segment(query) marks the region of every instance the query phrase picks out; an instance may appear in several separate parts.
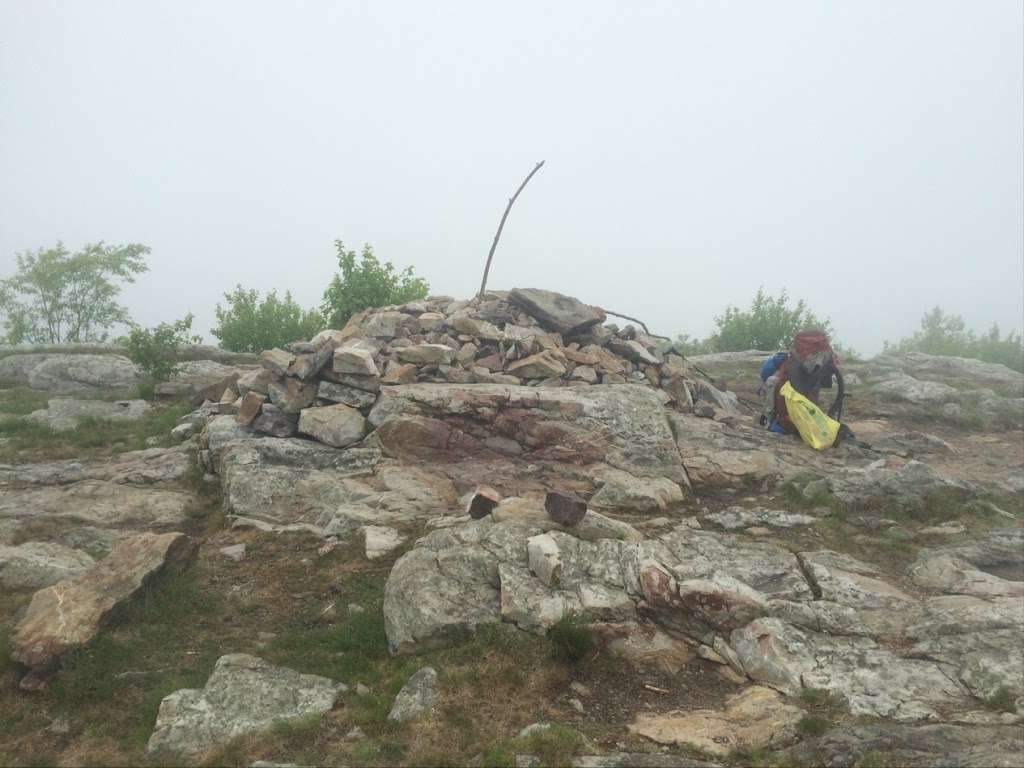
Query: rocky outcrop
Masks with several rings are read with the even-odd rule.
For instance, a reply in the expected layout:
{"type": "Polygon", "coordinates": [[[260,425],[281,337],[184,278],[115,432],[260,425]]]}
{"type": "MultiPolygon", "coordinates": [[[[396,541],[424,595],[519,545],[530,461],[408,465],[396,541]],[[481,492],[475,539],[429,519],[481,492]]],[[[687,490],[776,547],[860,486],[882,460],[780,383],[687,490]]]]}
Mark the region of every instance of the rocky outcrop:
{"type": "Polygon", "coordinates": [[[930,381],[920,380],[900,371],[893,371],[886,379],[872,386],[872,391],[885,399],[900,400],[919,405],[939,405],[957,400],[959,396],[959,390],[946,384],[930,381]]]}
{"type": "Polygon", "coordinates": [[[182,529],[195,502],[193,494],[183,486],[194,459],[184,447],[169,449],[153,449],[119,454],[108,460],[82,462],[74,460],[48,462],[26,465],[0,465],[0,543],[41,539],[48,541],[76,540],[75,549],[87,541],[95,541],[103,550],[109,546],[110,534],[117,536],[124,531],[164,531],[182,529]]]}
{"type": "Polygon", "coordinates": [[[101,354],[30,354],[12,354],[0,359],[0,378],[10,386],[21,386],[61,394],[74,394],[128,389],[136,383],[138,374],[135,365],[127,358],[119,355],[101,354]]]}
{"type": "Polygon", "coordinates": [[[27,542],[16,546],[0,545],[0,585],[10,590],[29,589],[38,589],[79,575],[93,564],[93,558],[88,554],[54,542],[27,542]]]}
{"type": "Polygon", "coordinates": [[[783,753],[782,758],[797,765],[821,765],[839,768],[853,768],[877,760],[884,765],[905,766],[909,768],[932,768],[936,766],[957,766],[965,768],[1014,768],[1020,765],[1024,749],[1020,725],[960,725],[952,724],[910,725],[890,723],[879,723],[866,725],[842,725],[819,737],[804,741],[783,753]]]}
{"type": "Polygon", "coordinates": [[[581,614],[612,627],[621,639],[652,621],[668,633],[708,648],[704,656],[729,665],[735,672],[789,695],[810,687],[829,691],[844,701],[852,713],[906,722],[934,719],[952,711],[968,712],[1004,685],[1013,693],[1024,666],[1012,637],[1024,626],[1024,606],[1005,597],[987,601],[971,596],[925,598],[906,592],[875,566],[829,549],[792,554],[776,545],[682,525],[655,538],[626,540],[582,534],[578,525],[568,529],[507,499],[486,518],[434,531],[396,562],[385,591],[385,624],[392,650],[402,652],[453,641],[485,623],[508,622],[528,631],[543,633],[566,615],[581,614]],[[516,515],[502,509],[524,509],[516,515]]]}
{"type": "Polygon", "coordinates": [[[1024,529],[996,530],[969,544],[922,550],[910,569],[911,576],[918,585],[946,593],[970,595],[984,598],[1005,597],[1024,597],[1024,529]]]}
{"type": "Polygon", "coordinates": [[[797,694],[805,687],[830,691],[843,699],[853,714],[905,721],[935,719],[947,708],[966,710],[973,706],[969,692],[940,665],[930,661],[903,657],[869,638],[836,636],[800,629],[778,618],[766,616],[732,632],[729,641],[746,673],[753,679],[789,694],[797,694]]]}
{"type": "MultiPolygon", "coordinates": [[[[676,485],[685,481],[685,473],[660,402],[650,391],[623,384],[581,389],[554,389],[485,385],[452,385],[418,384],[385,388],[369,417],[376,439],[386,454],[411,460],[424,459],[468,463],[465,475],[486,476],[493,485],[512,484],[519,464],[537,462],[549,467],[549,473],[584,474],[585,468],[608,465],[634,477],[661,478],[676,485]],[[487,465],[490,475],[480,475],[480,465],[487,465]]],[[[682,498],[677,488],[668,500],[677,501],[682,498]]]]}
{"type": "Polygon", "coordinates": [[[440,472],[406,466],[384,459],[379,450],[368,446],[353,447],[340,451],[315,442],[298,439],[254,439],[246,434],[235,439],[210,443],[222,485],[225,507],[233,516],[261,521],[273,527],[298,526],[321,535],[348,535],[368,525],[391,526],[451,513],[458,505],[458,495],[452,482],[440,472]]]}
{"type": "Polygon", "coordinates": [[[165,534],[140,534],[124,539],[103,559],[78,576],[39,591],[34,595],[25,615],[18,623],[11,636],[11,658],[30,668],[33,681],[58,663],[62,655],[93,640],[115,608],[134,597],[156,575],[169,568],[181,567],[191,557],[195,544],[184,534],[165,534]]]}
{"type": "Polygon", "coordinates": [[[898,369],[914,375],[941,375],[948,378],[961,378],[992,385],[1002,385],[1017,389],[1019,397],[1024,395],[1024,374],[997,363],[990,363],[979,360],[950,356],[931,355],[919,352],[912,352],[899,355],[883,355],[870,362],[874,369],[898,369]]]}
{"type": "MultiPolygon", "coordinates": [[[[111,347],[109,352],[98,354],[87,353],[77,354],[44,352],[10,354],[0,359],[0,380],[8,386],[21,386],[62,395],[80,395],[129,390],[136,385],[141,375],[139,369],[125,355],[116,353],[117,347],[111,347]]],[[[156,391],[160,396],[191,399],[198,405],[205,399],[217,401],[226,387],[232,384],[245,369],[205,359],[184,361],[170,381],[159,384],[156,391]]],[[[214,357],[216,351],[208,348],[214,357]]]]}
{"type": "Polygon", "coordinates": [[[161,702],[153,732],[147,744],[147,754],[164,758],[195,758],[242,735],[257,733],[269,729],[274,723],[319,715],[331,709],[348,687],[327,678],[299,673],[286,668],[274,666],[257,657],[244,654],[232,654],[220,657],[203,689],[181,689],[167,696],[161,702]]]}
{"type": "Polygon", "coordinates": [[[48,401],[47,408],[32,412],[26,418],[56,431],[66,431],[75,429],[84,419],[119,422],[124,421],[137,421],[151,411],[152,406],[144,400],[103,401],[99,400],[79,400],[71,398],[55,398],[48,401]]]}
{"type": "Polygon", "coordinates": [[[200,360],[182,363],[170,380],[156,385],[155,394],[159,397],[186,400],[198,405],[207,400],[215,402],[219,401],[227,389],[234,388],[238,378],[248,369],[225,365],[211,360],[200,360]]]}
{"type": "Polygon", "coordinates": [[[689,712],[671,712],[664,714],[641,714],[630,728],[632,732],[663,745],[674,745],[690,747],[714,756],[726,756],[738,750],[748,751],[786,747],[798,740],[797,725],[804,713],[800,708],[784,702],[781,696],[772,689],[753,685],[729,700],[723,710],[697,710],[689,712]]]}
{"type": "Polygon", "coordinates": [[[637,621],[639,601],[677,628],[683,625],[699,636],[713,624],[727,626],[748,609],[739,607],[750,593],[750,587],[736,586],[742,595],[731,599],[720,592],[715,612],[696,615],[681,608],[711,604],[700,593],[699,580],[728,572],[757,588],[755,613],[762,612],[769,597],[784,599],[810,599],[811,591],[794,556],[769,546],[681,527],[657,540],[630,541],[612,537],[587,519],[567,530],[539,514],[503,520],[501,505],[491,516],[474,522],[432,532],[395,563],[386,588],[384,610],[389,643],[396,652],[446,642],[487,622],[508,621],[528,631],[543,632],[568,613],[585,613],[598,621],[637,621]],[[530,540],[545,532],[551,544],[544,560],[558,560],[558,579],[551,579],[551,567],[539,574],[531,570],[530,540]],[[681,598],[676,579],[684,585],[685,595],[681,598]],[[582,539],[592,530],[593,540],[582,539]]]}
{"type": "Polygon", "coordinates": [[[176,486],[185,477],[193,463],[194,457],[189,450],[181,448],[155,448],[116,454],[108,459],[88,461],[74,459],[23,464],[0,464],[0,494],[16,488],[51,485],[67,485],[86,480],[91,480],[154,487],[165,487],[176,486]]]}

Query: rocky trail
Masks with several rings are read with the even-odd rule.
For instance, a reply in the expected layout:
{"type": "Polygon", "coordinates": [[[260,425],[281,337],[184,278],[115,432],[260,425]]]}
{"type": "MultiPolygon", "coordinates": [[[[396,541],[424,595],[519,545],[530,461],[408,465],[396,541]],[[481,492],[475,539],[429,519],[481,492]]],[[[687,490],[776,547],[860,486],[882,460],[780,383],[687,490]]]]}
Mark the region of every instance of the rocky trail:
{"type": "Polygon", "coordinates": [[[444,297],[356,314],[346,327],[262,356],[194,359],[149,402],[131,392],[139,373],[114,350],[2,351],[0,381],[0,764],[441,765],[705,766],[709,765],[1018,766],[1024,758],[1024,376],[999,365],[916,354],[843,362],[850,399],[845,418],[859,439],[822,453],[756,426],[756,372],[767,351],[682,359],[636,328],[611,325],[601,310],[548,291],[490,292],[472,303],[444,297]]]}

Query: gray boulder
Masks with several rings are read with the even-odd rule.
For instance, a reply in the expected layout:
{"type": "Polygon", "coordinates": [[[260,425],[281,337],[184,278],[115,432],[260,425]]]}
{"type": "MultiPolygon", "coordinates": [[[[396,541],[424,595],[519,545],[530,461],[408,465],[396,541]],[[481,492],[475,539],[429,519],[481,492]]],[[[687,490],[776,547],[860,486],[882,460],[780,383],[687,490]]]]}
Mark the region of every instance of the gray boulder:
{"type": "Polygon", "coordinates": [[[839,637],[803,631],[779,619],[768,617],[758,619],[732,633],[729,641],[746,673],[755,680],[792,695],[798,694],[805,687],[827,690],[842,698],[854,715],[878,717],[904,722],[937,719],[948,708],[969,709],[970,692],[941,665],[928,660],[903,657],[866,637],[839,637]]]}
{"type": "Polygon", "coordinates": [[[196,360],[182,363],[170,380],[157,384],[154,391],[157,396],[166,398],[186,400],[197,405],[207,400],[218,402],[226,389],[235,385],[239,377],[250,369],[226,365],[210,360],[196,360]]]}
{"type": "Polygon", "coordinates": [[[960,392],[955,388],[942,383],[917,379],[901,372],[893,372],[890,377],[871,387],[871,391],[885,399],[908,402],[917,405],[939,405],[957,400],[960,392]]]}
{"type": "Polygon", "coordinates": [[[195,552],[195,543],[181,533],[154,534],[144,533],[122,539],[106,558],[95,563],[75,578],[58,582],[35,593],[26,611],[11,636],[11,658],[29,667],[33,675],[45,672],[57,664],[63,655],[86,645],[94,639],[116,609],[137,595],[160,573],[184,567],[195,552]]]}
{"type": "Polygon", "coordinates": [[[800,765],[819,765],[837,768],[851,768],[867,764],[869,760],[882,758],[884,765],[903,766],[907,768],[933,768],[940,766],[967,768],[1016,768],[1022,764],[1024,742],[1019,725],[988,726],[948,724],[909,725],[890,723],[878,723],[862,725],[848,724],[831,729],[824,735],[806,740],[783,753],[784,762],[800,765]]]}
{"type": "Polygon", "coordinates": [[[0,584],[9,589],[40,589],[80,574],[93,564],[93,558],[83,552],[52,542],[28,542],[15,546],[0,545],[0,584]]]}
{"type": "Polygon", "coordinates": [[[413,674],[396,696],[393,706],[388,716],[388,720],[401,723],[409,721],[429,711],[433,706],[436,693],[437,673],[432,667],[423,667],[413,674]]]}
{"type": "Polygon", "coordinates": [[[301,411],[298,424],[299,432],[310,436],[322,442],[337,448],[342,448],[357,442],[363,438],[366,428],[365,419],[359,411],[345,404],[337,404],[329,406],[306,408],[301,411]]]}
{"type": "Polygon", "coordinates": [[[528,314],[547,328],[567,336],[577,334],[606,321],[606,314],[599,308],[586,305],[574,298],[542,289],[522,289],[516,288],[511,291],[508,298],[514,304],[519,306],[528,314]]]}
{"type": "Polygon", "coordinates": [[[581,388],[548,388],[486,384],[450,385],[424,383],[386,387],[368,416],[377,440],[387,455],[441,464],[452,478],[473,486],[483,477],[500,490],[502,483],[523,488],[523,465],[542,462],[552,478],[560,474],[569,478],[565,490],[580,489],[580,467],[607,465],[638,478],[662,478],[677,484],[685,482],[685,474],[663,406],[652,390],[630,385],[615,385],[581,388]]]}
{"type": "Polygon", "coordinates": [[[69,431],[75,429],[85,419],[120,422],[139,421],[151,411],[152,406],[144,400],[125,400],[112,402],[97,400],[81,400],[70,398],[55,398],[48,401],[47,408],[32,412],[26,418],[56,431],[69,431]]]}
{"type": "Polygon", "coordinates": [[[366,445],[354,445],[342,450],[304,439],[280,439],[276,440],[239,440],[228,444],[221,453],[217,466],[227,511],[234,516],[260,521],[278,529],[297,526],[323,536],[347,536],[368,525],[396,527],[450,513],[458,506],[458,495],[451,481],[440,473],[384,461],[378,448],[366,445]]]}
{"type": "Polygon", "coordinates": [[[319,399],[347,405],[354,408],[369,408],[376,402],[376,394],[367,391],[329,381],[320,381],[316,394],[319,399]]]}
{"type": "Polygon", "coordinates": [[[33,354],[13,354],[0,359],[0,378],[14,385],[61,394],[77,394],[81,393],[124,390],[131,387],[136,383],[138,372],[134,364],[126,357],[112,354],[60,354],[37,353],[33,354]]]}
{"type": "Polygon", "coordinates": [[[274,723],[322,714],[332,708],[341,694],[348,690],[345,685],[320,676],[302,674],[286,668],[273,666],[259,658],[244,654],[230,654],[220,658],[203,689],[181,689],[164,698],[160,706],[153,732],[146,746],[149,755],[194,759],[236,737],[268,730],[274,723]]]}

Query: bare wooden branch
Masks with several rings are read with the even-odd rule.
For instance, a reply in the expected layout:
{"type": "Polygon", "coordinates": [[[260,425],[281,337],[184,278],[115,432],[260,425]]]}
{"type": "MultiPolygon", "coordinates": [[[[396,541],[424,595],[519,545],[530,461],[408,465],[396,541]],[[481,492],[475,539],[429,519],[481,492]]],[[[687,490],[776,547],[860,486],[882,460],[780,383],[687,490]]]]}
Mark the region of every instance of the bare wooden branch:
{"type": "Polygon", "coordinates": [[[657,338],[670,340],[669,337],[664,336],[650,332],[644,322],[638,319],[618,313],[602,308],[602,310],[607,314],[639,324],[643,329],[645,334],[654,338],[657,338]]]}
{"type": "Polygon", "coordinates": [[[520,185],[512,197],[510,198],[502,216],[488,255],[478,297],[482,298],[485,291],[488,277],[493,257],[495,251],[506,220],[513,204],[526,185],[530,180],[544,164],[545,161],[538,162],[520,185]]]}

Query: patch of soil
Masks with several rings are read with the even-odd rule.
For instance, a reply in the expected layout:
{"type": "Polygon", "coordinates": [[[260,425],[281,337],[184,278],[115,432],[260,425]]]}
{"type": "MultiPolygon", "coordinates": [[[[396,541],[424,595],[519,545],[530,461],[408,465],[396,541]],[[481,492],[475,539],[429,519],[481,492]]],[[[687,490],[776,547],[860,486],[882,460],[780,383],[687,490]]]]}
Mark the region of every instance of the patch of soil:
{"type": "Polygon", "coordinates": [[[673,675],[654,668],[638,669],[625,660],[602,654],[594,662],[582,665],[574,671],[573,681],[583,684],[589,691],[586,696],[569,689],[559,698],[565,709],[565,721],[580,724],[589,723],[604,726],[628,726],[641,713],[662,713],[674,710],[721,709],[728,698],[741,690],[743,686],[730,681],[717,671],[721,666],[696,657],[673,675]],[[575,697],[584,705],[584,713],[578,713],[568,702],[575,697]]]}

